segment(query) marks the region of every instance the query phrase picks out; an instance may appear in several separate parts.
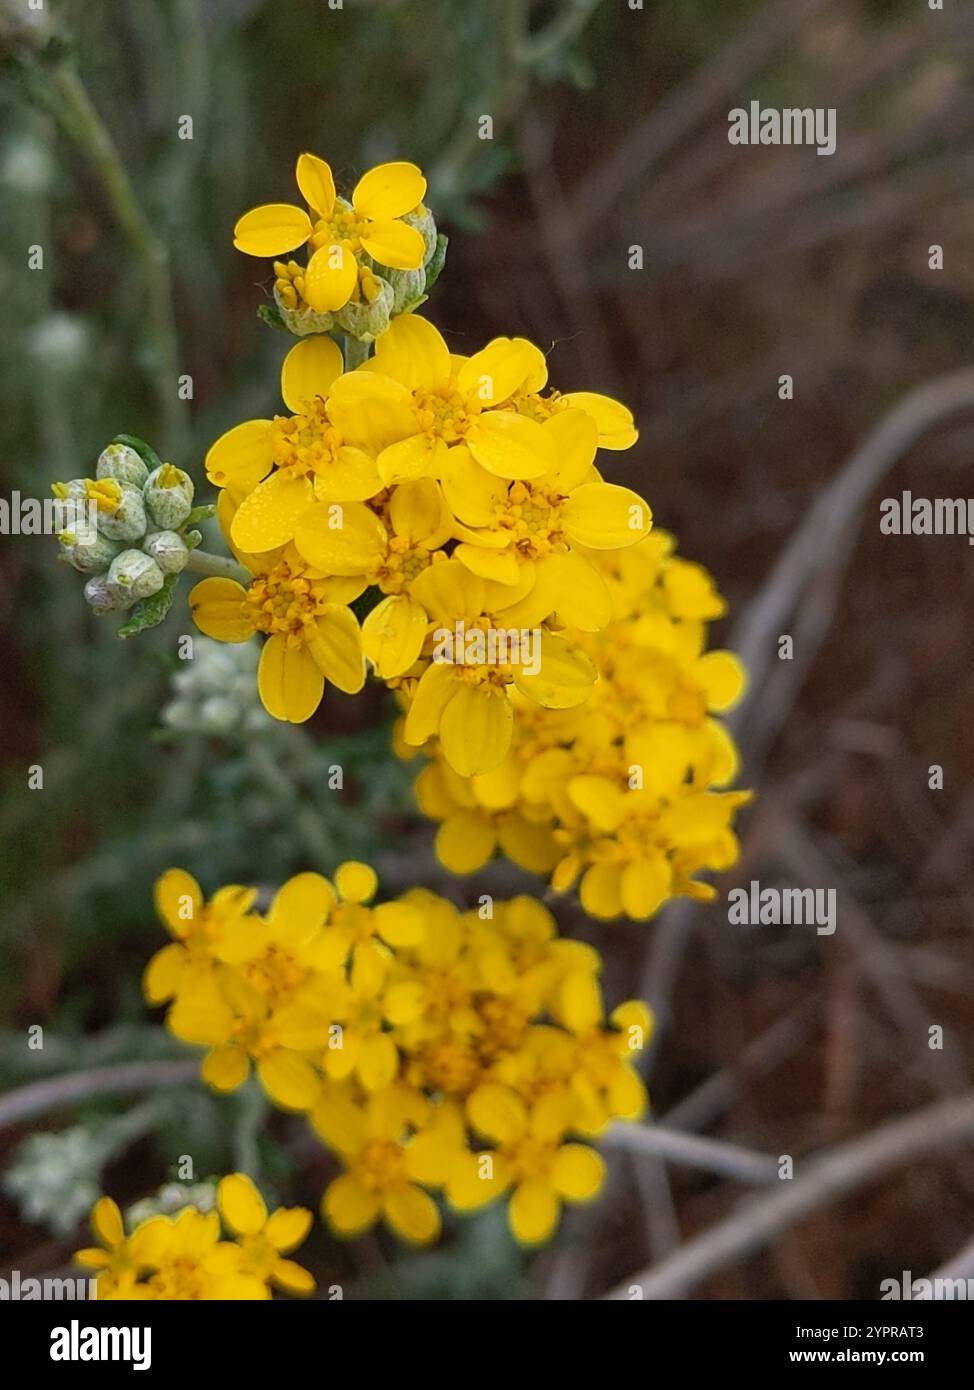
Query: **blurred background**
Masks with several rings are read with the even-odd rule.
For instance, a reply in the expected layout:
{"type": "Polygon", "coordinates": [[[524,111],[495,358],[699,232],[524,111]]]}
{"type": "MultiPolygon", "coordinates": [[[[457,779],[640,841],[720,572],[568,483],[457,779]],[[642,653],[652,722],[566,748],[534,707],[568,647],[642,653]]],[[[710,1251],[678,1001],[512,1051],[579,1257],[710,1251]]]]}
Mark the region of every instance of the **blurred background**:
{"type": "MultiPolygon", "coordinates": [[[[595,927],[567,903],[556,908],[563,930],[598,942],[611,1003],[647,991],[660,1017],[650,1086],[660,1122],[795,1160],[872,1132],[895,1117],[967,1091],[974,1062],[971,844],[974,839],[974,553],[962,538],[880,535],[883,496],[966,497],[974,437],[974,142],[974,13],[904,0],[552,0],[348,0],[336,11],[323,0],[51,0],[43,12],[0,2],[0,295],[5,308],[0,406],[2,492],[44,497],[51,479],[83,475],[118,430],[139,434],[202,481],[202,453],[224,428],[278,408],[277,368],[290,342],[256,318],[270,279],[230,245],[234,219],[255,202],[291,200],[295,154],[307,148],[330,160],[341,185],[387,157],[419,162],[450,254],[426,311],[462,353],[501,333],[523,333],[547,350],[553,385],[610,392],[634,408],[643,438],[632,453],[611,455],[611,479],[638,487],[687,556],[708,566],[731,606],[711,640],[740,647],[755,676],[736,723],[756,801],[743,818],[743,859],[708,909],[671,908],[654,924],[595,927]],[[839,931],[728,925],[724,895],[748,881],[837,888],[839,931]],[[729,145],[727,112],[746,103],[837,109],[837,152],[729,145]],[[795,637],[794,663],[776,659],[783,633],[795,637]],[[191,376],[192,400],[179,401],[173,382],[191,376]],[[44,247],[43,270],[25,268],[33,245],[44,247]],[[944,1028],[943,1050],[929,1048],[930,1025],[944,1028]],[[478,138],[480,116],[493,117],[493,140],[478,138]],[[794,399],[779,399],[781,375],[794,378],[794,399]]],[[[90,615],[51,538],[1,538],[2,912],[0,916],[0,1082],[5,1090],[81,1068],[184,1057],[140,1000],[140,970],[163,939],[150,903],[154,877],[180,863],[212,888],[362,857],[378,860],[388,890],[421,881],[462,899],[540,887],[501,864],[466,885],[440,873],[402,768],[387,751],[392,711],[379,688],[353,701],[333,693],[310,726],[257,731],[248,675],[214,662],[208,682],[176,677],[175,637],[190,621],[179,601],[165,627],[126,644],[90,615]],[[323,770],[342,762],[349,787],[339,807],[323,770]],[[26,1048],[26,1029],[41,1024],[44,1050],[26,1048]],[[29,766],[43,767],[44,790],[27,790],[29,766]]],[[[63,1268],[99,1190],[133,1202],[170,1177],[175,1154],[193,1152],[201,1174],[254,1165],[289,1198],[316,1207],[329,1161],[298,1125],[247,1095],[220,1099],[188,1086],[123,1098],[99,1095],[9,1124],[1,1131],[0,1264],[36,1275],[63,1268]]],[[[597,1206],[570,1215],[549,1250],[517,1252],[498,1212],[452,1226],[436,1252],[406,1256],[387,1236],[340,1246],[317,1224],[306,1255],[319,1280],[367,1297],[596,1298],[736,1211],[743,1189],[725,1176],[610,1147],[611,1183],[597,1206]]],[[[813,1210],[684,1290],[707,1299],[878,1298],[881,1279],[942,1268],[974,1235],[974,1170],[950,1153],[919,1155],[813,1210]]]]}

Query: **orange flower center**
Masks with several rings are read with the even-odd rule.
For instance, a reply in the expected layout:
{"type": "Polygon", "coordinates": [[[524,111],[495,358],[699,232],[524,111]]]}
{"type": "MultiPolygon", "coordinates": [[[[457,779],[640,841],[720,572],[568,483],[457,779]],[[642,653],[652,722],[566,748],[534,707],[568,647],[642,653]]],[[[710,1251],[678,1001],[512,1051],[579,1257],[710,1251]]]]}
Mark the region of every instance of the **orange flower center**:
{"type": "Polygon", "coordinates": [[[363,1185],[369,1190],[375,1192],[383,1191],[406,1178],[405,1167],[405,1152],[401,1145],[389,1140],[372,1139],[365,1144],[356,1166],[356,1174],[363,1185]]]}
{"type": "Polygon", "coordinates": [[[328,602],[322,587],[306,577],[302,566],[281,559],[268,574],[255,576],[246,593],[248,616],[256,631],[284,635],[289,646],[298,646],[314,637],[316,622],[322,615],[328,602]]]}
{"type": "Polygon", "coordinates": [[[329,468],[334,465],[335,456],[342,443],[341,437],[328,418],[325,401],[317,397],[301,415],[275,417],[275,433],[273,441],[273,458],[278,470],[288,470],[297,477],[315,474],[326,475],[329,468]]]}

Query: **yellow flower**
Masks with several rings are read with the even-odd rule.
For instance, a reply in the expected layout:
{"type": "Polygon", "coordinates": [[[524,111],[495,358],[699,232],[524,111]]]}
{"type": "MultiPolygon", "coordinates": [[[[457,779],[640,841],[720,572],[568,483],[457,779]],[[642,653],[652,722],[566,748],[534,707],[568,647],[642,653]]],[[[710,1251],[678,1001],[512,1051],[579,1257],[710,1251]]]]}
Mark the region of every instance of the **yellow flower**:
{"type": "Polygon", "coordinates": [[[147,1001],[153,1005],[162,1004],[192,984],[193,977],[208,976],[211,972],[219,944],[233,933],[250,911],[256,898],[256,890],[234,885],[221,888],[207,905],[195,879],[183,869],[169,869],[155,885],[155,904],[158,915],[175,940],[153,956],[144,972],[143,987],[147,1001]]]}
{"type": "Polygon", "coordinates": [[[237,1238],[241,1251],[240,1270],[243,1275],[250,1275],[290,1293],[306,1295],[314,1292],[315,1280],[309,1272],[293,1261],[282,1257],[304,1241],[310,1228],[312,1218],[310,1211],[302,1208],[279,1208],[269,1216],[263,1199],[251,1180],[245,1174],[237,1173],[221,1179],[217,1191],[217,1200],[223,1223],[237,1238]]]}
{"type": "Polygon", "coordinates": [[[372,456],[345,443],[327,414],[324,397],[342,370],[342,356],[336,344],[324,334],[301,339],[288,353],[281,370],[281,394],[292,415],[245,421],[226,432],[212,444],[204,460],[208,479],[227,492],[237,505],[230,524],[230,538],[236,550],[257,554],[273,550],[293,539],[299,521],[316,501],[327,503],[358,501],[375,496],[383,487],[372,456]]]}
{"type": "Polygon", "coordinates": [[[335,379],[328,398],[328,414],[345,439],[375,456],[380,476],[387,485],[423,477],[439,477],[446,464],[448,451],[459,444],[466,445],[477,462],[489,472],[505,478],[539,477],[553,465],[549,441],[540,424],[508,407],[514,393],[546,372],[541,351],[525,339],[496,338],[471,358],[453,356],[436,327],[413,313],[397,316],[376,342],[375,355],[362,367],[335,379]]]}
{"type": "Polygon", "coordinates": [[[549,1239],[558,1221],[562,1202],[580,1203],[594,1199],[604,1182],[604,1166],[599,1154],[587,1145],[562,1142],[569,1121],[562,1098],[555,1094],[543,1097],[531,1108],[512,1089],[489,1081],[477,1089],[467,1101],[467,1113],[473,1128],[497,1146],[493,1152],[472,1156],[463,1167],[455,1170],[446,1186],[447,1198],[461,1210],[476,1207],[510,1187],[513,1191],[508,1210],[509,1227],[517,1240],[530,1246],[549,1239]]]}
{"type": "Polygon", "coordinates": [[[520,564],[534,561],[537,584],[549,585],[552,610],[564,624],[594,632],[605,626],[611,616],[611,599],[605,579],[577,548],[612,549],[636,544],[646,536],[653,522],[650,508],[634,491],[602,480],[593,465],[598,442],[598,429],[591,416],[576,407],[555,415],[542,426],[552,456],[559,462],[537,477],[508,482],[479,465],[468,448],[451,449],[443,474],[444,496],[461,525],[456,534],[462,538],[454,553],[473,572],[505,584],[517,583],[520,564]]]}
{"type": "Polygon", "coordinates": [[[364,685],[365,671],[358,620],[346,605],[357,586],[321,576],[291,546],[281,552],[265,557],[263,570],[248,556],[254,577],[247,588],[231,578],[205,577],[190,591],[189,602],[197,627],[208,636],[226,642],[246,642],[258,631],[269,636],[262,648],[258,671],[258,689],[265,709],[278,720],[303,723],[315,712],[322,698],[326,679],[346,693],[356,693],[364,685]]]}
{"type": "Polygon", "coordinates": [[[429,1118],[430,1105],[419,1093],[400,1085],[370,1094],[362,1108],[337,1091],[327,1091],[309,1117],[317,1133],[341,1156],[347,1170],[332,1182],[322,1198],[322,1216],[343,1236],[355,1236],[370,1228],[381,1215],[403,1239],[422,1246],[435,1240],[441,1228],[440,1214],[434,1201],[420,1185],[429,1171],[430,1157],[425,1147],[410,1141],[429,1118]]]}
{"type": "Polygon", "coordinates": [[[402,734],[407,744],[418,746],[437,735],[447,762],[462,776],[488,773],[503,761],[513,737],[514,713],[509,687],[548,708],[567,708],[585,702],[596,679],[596,672],[586,655],[552,632],[540,631],[538,663],[489,658],[491,640],[499,654],[510,631],[533,631],[544,617],[547,600],[542,596],[536,609],[534,595],[481,579],[455,559],[427,568],[413,583],[411,592],[443,631],[452,633],[460,622],[467,633],[483,632],[485,659],[474,664],[454,660],[432,660],[415,687],[402,734]]]}
{"type": "Polygon", "coordinates": [[[358,288],[361,252],[390,269],[417,269],[423,264],[425,248],[421,234],[399,219],[421,205],[427,183],[417,166],[403,161],[384,164],[370,170],[357,182],[350,204],[337,196],[330,165],[318,157],[304,152],[297,160],[295,175],[299,190],[314,215],[314,221],[303,208],[288,204],[266,204],[246,212],[234,228],[234,246],[247,254],[262,257],[277,257],[308,243],[312,253],[302,280],[295,282],[305,301],[316,313],[342,309],[358,288]]]}

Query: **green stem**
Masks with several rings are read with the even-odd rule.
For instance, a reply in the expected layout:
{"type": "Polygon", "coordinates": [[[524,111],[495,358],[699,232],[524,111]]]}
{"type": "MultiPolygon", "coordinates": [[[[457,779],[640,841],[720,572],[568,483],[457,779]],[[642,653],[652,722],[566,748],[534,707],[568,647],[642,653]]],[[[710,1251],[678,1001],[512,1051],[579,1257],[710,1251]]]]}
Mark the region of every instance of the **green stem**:
{"type": "Polygon", "coordinates": [[[146,309],[143,329],[148,340],[150,369],[161,421],[164,452],[179,455],[187,446],[188,424],[185,404],[178,396],[179,352],[172,303],[172,291],[168,252],[139,203],[127,171],[112,138],[97,111],[80,76],[60,49],[44,50],[20,33],[16,34],[22,41],[21,70],[32,97],[53,115],[65,134],[93,165],[118,226],[129,243],[142,271],[146,309]]]}
{"type": "Polygon", "coordinates": [[[253,576],[245,567],[230,557],[220,556],[198,549],[190,550],[186,571],[204,576],[214,576],[231,578],[245,585],[249,584],[253,576]]]}

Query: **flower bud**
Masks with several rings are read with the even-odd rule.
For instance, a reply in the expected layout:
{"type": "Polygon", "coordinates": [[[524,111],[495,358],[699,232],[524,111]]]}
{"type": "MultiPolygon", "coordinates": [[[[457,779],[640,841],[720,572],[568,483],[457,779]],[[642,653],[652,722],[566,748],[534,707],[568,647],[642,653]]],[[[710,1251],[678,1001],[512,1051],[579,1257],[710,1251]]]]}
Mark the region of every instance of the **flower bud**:
{"type": "Polygon", "coordinates": [[[99,531],[110,540],[127,541],[139,540],[145,534],[146,526],[145,508],[141,490],[136,486],[109,478],[94,481],[86,479],[86,493],[88,500],[95,503],[97,510],[96,524],[99,531]]]}
{"type": "Polygon", "coordinates": [[[394,300],[393,288],[388,281],[370,271],[363,271],[363,288],[365,292],[360,300],[350,300],[335,316],[336,324],[345,332],[364,343],[371,342],[388,328],[394,300]]]}
{"type": "Polygon", "coordinates": [[[433,214],[425,205],[420,204],[418,208],[399,219],[419,232],[424,241],[425,251],[423,265],[427,265],[435,252],[437,241],[437,230],[433,214]]]}
{"type": "Polygon", "coordinates": [[[116,606],[128,606],[141,599],[153,595],[163,587],[164,574],[154,559],[141,551],[129,549],[116,556],[109,569],[107,576],[107,588],[117,601],[116,606]]]}
{"type": "Polygon", "coordinates": [[[150,474],[143,490],[143,497],[147,511],[154,524],[164,530],[174,530],[184,522],[192,509],[194,493],[194,484],[187,473],[170,463],[164,463],[150,474]]]}
{"type": "Polygon", "coordinates": [[[154,559],[164,574],[176,574],[185,569],[189,558],[189,549],[181,536],[173,530],[163,530],[147,536],[143,544],[143,552],[154,559]]]}
{"type": "Polygon", "coordinates": [[[289,331],[297,337],[330,332],[335,326],[335,315],[329,311],[318,312],[305,305],[298,307],[289,306],[275,284],[274,297],[282,320],[289,331]]]}
{"type": "Polygon", "coordinates": [[[96,475],[97,479],[112,478],[121,483],[129,483],[140,489],[144,487],[149,475],[149,470],[134,449],[122,443],[114,443],[108,445],[99,456],[96,466],[96,475]]]}
{"type": "Polygon", "coordinates": [[[241,714],[239,706],[231,699],[222,695],[213,695],[204,700],[199,708],[200,723],[204,731],[214,734],[229,734],[237,727],[241,714]]]}
{"type": "Polygon", "coordinates": [[[92,541],[80,540],[76,532],[66,530],[59,533],[58,538],[61,548],[58,558],[73,566],[79,573],[94,575],[105,573],[112,561],[122,548],[122,543],[112,541],[100,534],[96,534],[92,541]]]}
{"type": "Polygon", "coordinates": [[[387,272],[387,278],[393,292],[392,314],[397,314],[414,311],[425,299],[426,277],[425,268],[416,270],[391,270],[387,272]]]}
{"type": "Polygon", "coordinates": [[[120,605],[109,586],[107,575],[103,574],[98,574],[91,577],[84,586],[84,598],[97,615],[118,609],[120,605]]]}
{"type": "Polygon", "coordinates": [[[88,499],[88,484],[90,480],[79,478],[67,482],[57,481],[51,484],[51,492],[58,501],[84,501],[88,499]]]}

